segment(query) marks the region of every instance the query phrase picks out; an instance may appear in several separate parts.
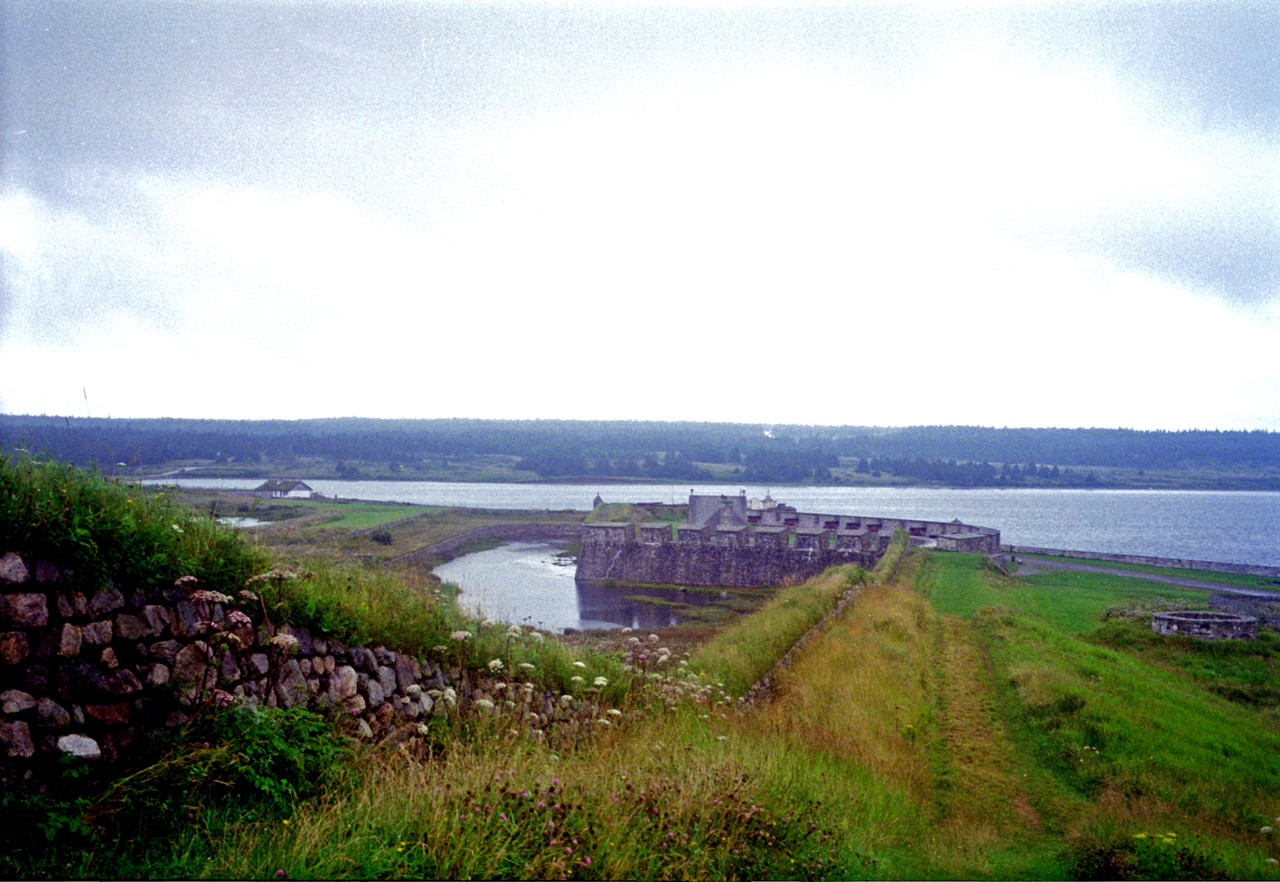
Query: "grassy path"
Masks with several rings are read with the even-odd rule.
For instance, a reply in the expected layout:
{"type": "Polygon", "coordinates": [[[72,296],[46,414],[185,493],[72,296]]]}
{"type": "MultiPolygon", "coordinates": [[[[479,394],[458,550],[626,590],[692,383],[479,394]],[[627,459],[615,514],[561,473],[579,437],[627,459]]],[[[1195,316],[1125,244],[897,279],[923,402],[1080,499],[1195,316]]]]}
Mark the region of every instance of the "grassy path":
{"type": "Polygon", "coordinates": [[[941,616],[935,621],[935,662],[940,685],[942,767],[946,770],[939,787],[940,823],[952,834],[990,845],[1019,834],[1039,830],[1040,817],[1030,803],[1017,770],[1015,751],[1006,734],[991,691],[992,668],[986,651],[976,640],[969,622],[955,616],[941,616]]]}
{"type": "Polygon", "coordinates": [[[968,618],[937,613],[927,599],[907,586],[914,583],[921,560],[912,557],[894,583],[862,592],[828,631],[810,643],[779,678],[776,700],[756,714],[756,724],[786,739],[794,746],[843,761],[864,789],[856,822],[858,844],[888,857],[887,874],[900,877],[1043,875],[1040,819],[1025,790],[1015,746],[1006,734],[992,686],[993,673],[978,634],[968,618]]]}

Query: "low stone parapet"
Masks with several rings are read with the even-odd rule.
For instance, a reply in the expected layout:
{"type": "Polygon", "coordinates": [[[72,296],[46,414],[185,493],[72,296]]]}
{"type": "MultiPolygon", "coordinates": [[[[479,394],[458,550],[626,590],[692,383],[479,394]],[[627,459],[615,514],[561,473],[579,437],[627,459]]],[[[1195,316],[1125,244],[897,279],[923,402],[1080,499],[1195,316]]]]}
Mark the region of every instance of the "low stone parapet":
{"type": "Polygon", "coordinates": [[[278,707],[303,706],[344,716],[363,738],[379,739],[399,723],[484,702],[515,710],[530,727],[540,729],[590,718],[592,708],[511,676],[504,680],[459,665],[459,652],[447,647],[435,657],[420,657],[377,646],[350,646],[332,636],[268,620],[253,595],[237,597],[177,586],[146,592],[110,585],[88,589],[52,561],[28,559],[11,552],[0,557],[0,782],[8,784],[49,771],[62,753],[110,763],[126,756],[145,731],[180,726],[205,707],[242,700],[278,707]]]}
{"type": "Polygon", "coordinates": [[[1158,634],[1184,636],[1211,640],[1232,639],[1257,639],[1258,620],[1254,617],[1229,613],[1206,611],[1177,611],[1152,613],[1151,629],[1158,634]]]}

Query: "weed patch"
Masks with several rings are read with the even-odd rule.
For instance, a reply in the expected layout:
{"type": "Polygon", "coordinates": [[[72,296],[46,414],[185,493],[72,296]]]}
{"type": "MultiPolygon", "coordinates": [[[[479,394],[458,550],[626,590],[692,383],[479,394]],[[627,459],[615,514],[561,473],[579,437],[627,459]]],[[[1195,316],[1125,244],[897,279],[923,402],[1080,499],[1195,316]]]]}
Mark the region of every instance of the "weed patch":
{"type": "Polygon", "coordinates": [[[1192,840],[1180,841],[1176,834],[1139,832],[1133,835],[1080,843],[1069,849],[1064,857],[1073,879],[1088,880],[1214,880],[1231,878],[1216,858],[1206,853],[1192,840]]]}

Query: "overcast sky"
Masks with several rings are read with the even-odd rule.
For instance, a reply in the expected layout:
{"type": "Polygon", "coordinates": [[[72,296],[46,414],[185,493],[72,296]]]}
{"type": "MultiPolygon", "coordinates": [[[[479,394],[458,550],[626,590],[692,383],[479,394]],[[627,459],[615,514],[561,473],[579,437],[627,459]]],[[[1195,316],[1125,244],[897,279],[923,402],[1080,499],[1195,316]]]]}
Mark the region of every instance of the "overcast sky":
{"type": "Polygon", "coordinates": [[[867,425],[947,424],[1280,430],[1280,3],[612,3],[134,2],[3,0],[3,181],[0,187],[0,412],[72,415],[290,418],[323,416],[679,419],[867,425]]]}

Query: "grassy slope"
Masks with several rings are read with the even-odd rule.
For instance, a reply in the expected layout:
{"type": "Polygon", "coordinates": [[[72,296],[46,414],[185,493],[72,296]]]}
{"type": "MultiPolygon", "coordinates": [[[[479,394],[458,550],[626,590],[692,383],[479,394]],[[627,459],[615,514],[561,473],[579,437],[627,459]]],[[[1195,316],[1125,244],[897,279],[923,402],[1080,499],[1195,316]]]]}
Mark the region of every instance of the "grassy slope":
{"type": "Polygon", "coordinates": [[[1069,588],[1037,589],[988,571],[975,556],[935,554],[913,559],[897,584],[866,594],[780,678],[778,701],[745,720],[744,727],[799,760],[807,755],[844,765],[840,773],[858,792],[847,804],[847,857],[862,854],[872,875],[890,878],[1057,878],[1078,875],[1203,878],[1220,873],[1238,878],[1277,878],[1269,835],[1258,833],[1276,812],[1280,769],[1274,692],[1237,692],[1234,702],[1223,697],[1225,678],[1253,685],[1277,678],[1274,636],[1254,645],[1157,641],[1143,622],[1100,621],[1108,606],[1150,599],[1153,583],[1107,576],[1069,588]]]}
{"type": "Polygon", "coordinates": [[[646,706],[643,691],[623,700],[623,717],[600,739],[554,745],[509,729],[500,718],[453,722],[433,740],[359,751],[319,794],[297,803],[287,817],[206,815],[142,859],[97,858],[69,869],[130,875],[294,877],[555,878],[1064,878],[1087,871],[1109,876],[1276,878],[1261,833],[1277,783],[1276,737],[1264,713],[1215,696],[1171,657],[1144,661],[1145,649],[1117,650],[1056,627],[1034,610],[1047,608],[1026,586],[993,574],[963,554],[909,558],[897,582],[866,590],[780,677],[777,701],[740,715],[708,702],[664,712],[646,706]],[[995,603],[973,609],[973,594],[995,603]]]}
{"type": "MultiPolygon", "coordinates": [[[[1107,605],[1145,599],[1160,589],[1152,583],[1088,573],[1073,586],[1036,587],[985,572],[974,558],[934,555],[925,562],[917,583],[955,632],[979,647],[988,659],[988,698],[1004,719],[1028,781],[1030,797],[1048,832],[1075,849],[1077,863],[1093,859],[1156,863],[1161,855],[1135,854],[1133,836],[1158,829],[1179,835],[1165,850],[1187,849],[1184,864],[1206,855],[1237,876],[1277,875],[1264,864],[1266,839],[1257,833],[1280,809],[1275,794],[1280,783],[1280,737],[1274,732],[1274,708],[1228,701],[1209,687],[1222,685],[1190,674],[1202,658],[1236,654],[1255,656],[1275,674],[1275,642],[1271,635],[1253,646],[1159,642],[1162,661],[1124,647],[1152,646],[1146,621],[1101,623],[1107,605]]],[[[1193,600],[1198,592],[1176,592],[1193,600]]]]}

